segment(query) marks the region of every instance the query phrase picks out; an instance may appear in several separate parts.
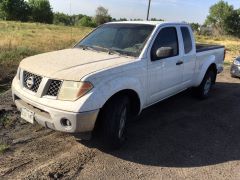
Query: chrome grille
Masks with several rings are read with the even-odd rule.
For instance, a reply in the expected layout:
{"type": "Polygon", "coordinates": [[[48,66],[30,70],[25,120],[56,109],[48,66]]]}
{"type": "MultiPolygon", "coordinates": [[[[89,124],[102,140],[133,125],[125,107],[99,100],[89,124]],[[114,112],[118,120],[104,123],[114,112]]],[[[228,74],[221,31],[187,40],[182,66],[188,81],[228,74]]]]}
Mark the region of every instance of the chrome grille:
{"type": "Polygon", "coordinates": [[[56,96],[58,95],[61,85],[62,85],[62,81],[56,80],[52,80],[50,84],[49,88],[46,95],[51,96],[57,97],[56,96]]]}
{"type": "Polygon", "coordinates": [[[31,73],[26,71],[24,71],[23,74],[23,86],[27,89],[32,91],[36,93],[37,92],[41,82],[42,82],[42,77],[31,73]],[[30,84],[28,82],[31,78],[32,82],[31,87],[30,84]]]}

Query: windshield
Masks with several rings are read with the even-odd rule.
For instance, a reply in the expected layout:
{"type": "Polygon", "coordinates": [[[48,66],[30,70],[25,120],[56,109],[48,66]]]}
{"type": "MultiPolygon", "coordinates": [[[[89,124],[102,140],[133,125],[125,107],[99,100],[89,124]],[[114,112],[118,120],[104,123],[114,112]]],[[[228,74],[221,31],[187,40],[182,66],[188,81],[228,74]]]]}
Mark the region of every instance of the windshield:
{"type": "Polygon", "coordinates": [[[106,24],[101,26],[91,33],[84,39],[78,44],[77,43],[76,47],[87,49],[92,49],[100,51],[104,51],[110,53],[116,53],[124,55],[138,57],[144,47],[144,46],[152,32],[155,26],[150,25],[132,24],[122,24],[118,23],[120,24],[106,24]]]}

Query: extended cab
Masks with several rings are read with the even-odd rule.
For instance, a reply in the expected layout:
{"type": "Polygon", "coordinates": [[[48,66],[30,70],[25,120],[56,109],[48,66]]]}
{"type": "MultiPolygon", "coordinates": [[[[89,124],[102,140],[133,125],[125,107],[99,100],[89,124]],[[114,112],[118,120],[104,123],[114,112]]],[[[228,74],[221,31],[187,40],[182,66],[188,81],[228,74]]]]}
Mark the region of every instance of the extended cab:
{"type": "Polygon", "coordinates": [[[208,97],[210,89],[215,82],[217,74],[223,72],[223,66],[225,51],[223,46],[213,45],[195,44],[193,32],[188,24],[180,23],[154,22],[147,21],[145,22],[125,22],[107,23],[97,28],[77,44],[74,48],[53,52],[38,55],[24,59],[20,64],[17,74],[12,83],[12,92],[14,101],[16,105],[21,112],[21,117],[31,123],[36,122],[46,127],[59,131],[71,133],[88,133],[93,131],[97,125],[103,133],[103,137],[111,147],[119,147],[124,142],[126,122],[130,118],[139,114],[145,108],[176,94],[189,88],[193,87],[199,97],[204,98],[208,97]]]}

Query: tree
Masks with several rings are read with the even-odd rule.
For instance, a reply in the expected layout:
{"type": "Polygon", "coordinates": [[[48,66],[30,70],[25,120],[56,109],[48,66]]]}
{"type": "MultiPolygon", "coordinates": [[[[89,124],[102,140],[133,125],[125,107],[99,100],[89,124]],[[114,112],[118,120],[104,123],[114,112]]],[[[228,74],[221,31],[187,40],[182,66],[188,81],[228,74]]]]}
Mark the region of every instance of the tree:
{"type": "Polygon", "coordinates": [[[6,20],[23,21],[28,21],[30,14],[30,9],[27,3],[23,0],[0,0],[0,14],[1,18],[6,20]]]}
{"type": "Polygon", "coordinates": [[[51,6],[49,2],[49,0],[29,0],[29,5],[31,9],[31,17],[32,21],[37,22],[51,24],[53,23],[53,14],[51,6]]]}
{"type": "Polygon", "coordinates": [[[229,14],[226,18],[226,20],[224,24],[224,28],[227,34],[235,36],[240,37],[240,8],[239,10],[235,10],[229,14]]]}
{"type": "Polygon", "coordinates": [[[200,26],[201,28],[200,24],[196,23],[191,23],[190,25],[193,31],[195,32],[199,32],[200,30],[200,26]]]}
{"type": "Polygon", "coordinates": [[[95,20],[95,21],[98,26],[107,22],[111,21],[112,18],[111,17],[108,13],[108,10],[105,8],[101,6],[99,6],[96,11],[95,20]]]}
{"type": "Polygon", "coordinates": [[[225,32],[225,26],[226,18],[234,11],[234,7],[233,6],[228,4],[229,3],[222,1],[224,0],[220,0],[219,2],[212,6],[210,8],[209,14],[205,22],[206,25],[210,25],[217,29],[219,29],[219,31],[225,32]]]}

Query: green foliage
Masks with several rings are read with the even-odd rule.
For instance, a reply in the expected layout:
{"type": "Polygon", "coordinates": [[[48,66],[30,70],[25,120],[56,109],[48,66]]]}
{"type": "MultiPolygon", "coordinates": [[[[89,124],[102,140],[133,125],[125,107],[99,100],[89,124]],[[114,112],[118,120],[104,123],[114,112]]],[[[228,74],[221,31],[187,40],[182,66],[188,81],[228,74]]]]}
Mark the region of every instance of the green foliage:
{"type": "Polygon", "coordinates": [[[90,27],[96,27],[96,24],[91,17],[87,16],[85,16],[81,18],[77,24],[81,26],[90,27]]]}
{"type": "Polygon", "coordinates": [[[234,7],[233,6],[228,4],[229,3],[222,1],[224,0],[220,0],[219,2],[210,7],[210,8],[209,14],[205,22],[206,25],[210,25],[214,27],[219,29],[219,30],[223,32],[225,31],[224,27],[225,27],[226,18],[234,11],[234,7]]]}
{"type": "Polygon", "coordinates": [[[219,2],[214,5],[210,7],[209,15],[206,20],[206,24],[212,25],[210,24],[218,25],[222,25],[224,22],[226,18],[234,9],[234,7],[233,6],[228,4],[229,3],[222,1],[224,0],[220,0],[219,2]]]}
{"type": "Polygon", "coordinates": [[[63,25],[68,26],[72,25],[72,17],[63,13],[54,13],[54,16],[53,23],[57,25],[63,25]]]}
{"type": "Polygon", "coordinates": [[[98,26],[105,23],[109,22],[113,19],[112,18],[108,13],[108,9],[105,8],[101,6],[99,6],[96,11],[95,20],[95,21],[98,26]]]}
{"type": "Polygon", "coordinates": [[[24,22],[29,20],[29,17],[31,12],[28,3],[23,0],[1,0],[0,3],[0,18],[6,20],[23,21],[25,21],[24,22]]]}
{"type": "Polygon", "coordinates": [[[93,18],[92,17],[80,14],[78,15],[72,15],[72,16],[62,13],[55,13],[54,15],[54,19],[53,23],[57,25],[73,26],[77,26],[92,27],[96,27],[96,24],[93,18]]]}
{"type": "Polygon", "coordinates": [[[0,154],[2,154],[8,150],[9,148],[9,146],[5,144],[0,144],[0,154]]]}
{"type": "Polygon", "coordinates": [[[53,23],[53,12],[51,6],[49,2],[49,0],[29,0],[29,5],[31,9],[31,19],[35,22],[37,22],[51,24],[53,23]]]}
{"type": "Polygon", "coordinates": [[[226,17],[224,25],[224,28],[227,34],[232,35],[238,37],[240,37],[240,10],[235,10],[233,11],[226,17]]]}
{"type": "Polygon", "coordinates": [[[127,21],[127,19],[125,18],[120,18],[119,21],[127,21]]]}
{"type": "Polygon", "coordinates": [[[0,63],[3,63],[4,61],[9,62],[14,61],[18,61],[20,59],[26,58],[26,57],[34,55],[40,52],[38,52],[38,51],[30,49],[31,48],[23,47],[6,48],[1,48],[0,46],[0,63]]]}
{"type": "Polygon", "coordinates": [[[151,21],[165,21],[163,19],[151,18],[151,21]]]}
{"type": "Polygon", "coordinates": [[[190,25],[193,31],[195,32],[199,32],[200,30],[200,24],[196,23],[191,23],[190,25]]]}

